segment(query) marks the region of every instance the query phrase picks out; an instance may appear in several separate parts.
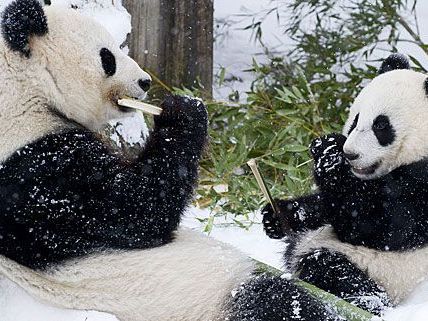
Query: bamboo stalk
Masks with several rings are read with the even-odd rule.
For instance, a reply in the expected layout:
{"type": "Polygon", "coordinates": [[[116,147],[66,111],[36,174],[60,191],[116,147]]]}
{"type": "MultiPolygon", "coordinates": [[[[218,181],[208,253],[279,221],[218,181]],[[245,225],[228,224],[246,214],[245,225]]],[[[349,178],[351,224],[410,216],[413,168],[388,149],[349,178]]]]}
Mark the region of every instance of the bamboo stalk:
{"type": "MultiPolygon", "coordinates": [[[[383,319],[372,314],[342,299],[311,284],[301,280],[297,278],[295,278],[290,281],[305,290],[313,297],[324,303],[329,305],[334,308],[337,313],[348,321],[384,321],[383,319]]],[[[259,273],[265,273],[276,276],[281,276],[284,272],[273,267],[259,261],[255,260],[257,269],[259,273]]]]}
{"type": "Polygon", "coordinates": [[[261,190],[265,197],[271,205],[274,211],[273,216],[274,218],[278,219],[284,231],[291,231],[290,225],[289,225],[288,221],[283,218],[280,213],[280,210],[277,204],[273,198],[271,194],[269,189],[268,189],[265,181],[260,173],[255,159],[250,159],[247,163],[247,164],[251,169],[261,190]]]}
{"type": "Polygon", "coordinates": [[[142,113],[147,113],[153,115],[159,115],[162,113],[162,109],[156,106],[133,99],[125,98],[123,98],[118,100],[118,105],[138,110],[144,112],[142,113]]]}
{"type": "Polygon", "coordinates": [[[255,159],[250,159],[247,163],[247,164],[250,168],[252,171],[261,190],[263,194],[267,200],[271,205],[277,217],[279,215],[279,211],[278,207],[265,183],[265,182],[258,169],[258,167],[255,159]]]}

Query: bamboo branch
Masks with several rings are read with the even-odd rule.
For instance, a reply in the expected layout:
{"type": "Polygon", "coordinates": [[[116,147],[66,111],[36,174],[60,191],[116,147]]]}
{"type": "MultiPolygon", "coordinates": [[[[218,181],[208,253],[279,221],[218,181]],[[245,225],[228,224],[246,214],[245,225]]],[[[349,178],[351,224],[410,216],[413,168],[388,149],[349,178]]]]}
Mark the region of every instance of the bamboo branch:
{"type": "MultiPolygon", "coordinates": [[[[360,308],[342,299],[311,284],[301,280],[297,278],[295,278],[290,281],[292,282],[306,291],[313,297],[321,302],[329,305],[334,308],[337,313],[342,317],[348,321],[385,321],[379,317],[377,317],[367,311],[360,308]]],[[[284,274],[284,272],[262,262],[255,260],[256,264],[256,268],[258,273],[265,273],[276,276],[280,276],[284,274]]]]}
{"type": "Polygon", "coordinates": [[[273,198],[268,188],[267,187],[265,182],[258,169],[258,167],[255,159],[250,159],[247,163],[247,164],[250,168],[252,171],[261,190],[263,194],[267,200],[271,205],[276,215],[279,215],[279,210],[276,203],[273,198]]]}
{"type": "Polygon", "coordinates": [[[144,113],[147,113],[153,115],[159,115],[162,113],[162,109],[158,107],[148,104],[134,99],[122,98],[124,99],[119,99],[118,102],[119,105],[141,111],[144,113]]]}
{"type": "Polygon", "coordinates": [[[279,220],[283,229],[283,231],[291,231],[291,229],[289,223],[281,216],[280,211],[277,204],[273,198],[265,182],[258,169],[258,167],[255,159],[250,159],[246,164],[250,167],[263,194],[268,201],[271,205],[273,210],[274,211],[273,216],[279,220]]]}

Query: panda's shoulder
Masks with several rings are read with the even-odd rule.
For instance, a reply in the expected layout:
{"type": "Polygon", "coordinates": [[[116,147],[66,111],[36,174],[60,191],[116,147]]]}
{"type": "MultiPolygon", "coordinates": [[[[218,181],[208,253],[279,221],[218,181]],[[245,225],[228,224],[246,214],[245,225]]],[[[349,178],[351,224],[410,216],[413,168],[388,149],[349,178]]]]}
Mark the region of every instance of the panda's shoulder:
{"type": "Polygon", "coordinates": [[[48,134],[24,146],[11,155],[1,166],[5,168],[10,168],[38,166],[39,167],[42,163],[44,168],[48,166],[55,166],[59,169],[68,164],[74,164],[77,166],[82,164],[91,165],[99,165],[113,161],[117,158],[109,149],[98,134],[87,130],[78,128],[80,129],[70,129],[57,133],[48,134]]]}
{"type": "Polygon", "coordinates": [[[54,133],[49,134],[38,139],[24,146],[23,150],[33,150],[37,151],[39,149],[44,151],[61,149],[62,150],[71,150],[79,148],[87,148],[106,149],[99,135],[95,133],[85,129],[81,128],[76,129],[66,129],[60,132],[54,133]]]}

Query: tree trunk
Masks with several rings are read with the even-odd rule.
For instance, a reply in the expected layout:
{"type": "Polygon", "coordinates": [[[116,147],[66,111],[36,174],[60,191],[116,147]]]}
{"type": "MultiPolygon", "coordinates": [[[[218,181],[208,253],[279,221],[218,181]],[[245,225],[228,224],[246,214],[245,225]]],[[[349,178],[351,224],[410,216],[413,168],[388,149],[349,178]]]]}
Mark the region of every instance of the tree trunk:
{"type": "Polygon", "coordinates": [[[130,54],[141,66],[156,76],[164,83],[169,86],[193,88],[201,85],[207,95],[212,95],[213,61],[213,0],[123,0],[124,4],[132,16],[132,31],[130,43],[130,54]]]}

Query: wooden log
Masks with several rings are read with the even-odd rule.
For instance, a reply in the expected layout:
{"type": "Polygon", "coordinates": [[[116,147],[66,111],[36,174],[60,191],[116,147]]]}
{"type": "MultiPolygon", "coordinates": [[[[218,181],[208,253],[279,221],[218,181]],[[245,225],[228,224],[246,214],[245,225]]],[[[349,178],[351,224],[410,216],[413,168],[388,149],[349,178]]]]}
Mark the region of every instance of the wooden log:
{"type": "Polygon", "coordinates": [[[184,86],[190,88],[201,84],[207,95],[212,95],[213,61],[213,0],[123,0],[124,5],[132,15],[132,33],[130,39],[130,55],[141,65],[167,85],[179,87],[184,86]]]}

